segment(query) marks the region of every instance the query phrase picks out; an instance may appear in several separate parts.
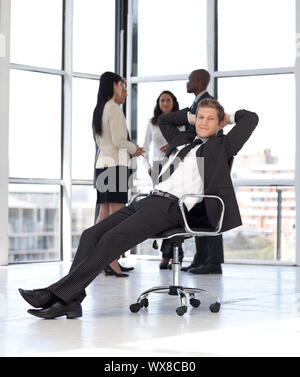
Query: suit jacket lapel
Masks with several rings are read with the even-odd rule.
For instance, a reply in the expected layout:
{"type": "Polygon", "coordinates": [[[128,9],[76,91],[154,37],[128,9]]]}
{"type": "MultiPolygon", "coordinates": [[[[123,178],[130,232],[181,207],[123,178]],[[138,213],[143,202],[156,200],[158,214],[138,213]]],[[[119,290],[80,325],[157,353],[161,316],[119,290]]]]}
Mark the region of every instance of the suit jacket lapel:
{"type": "Polygon", "coordinates": [[[178,146],[192,142],[196,136],[196,133],[192,132],[188,132],[184,131],[186,132],[182,132],[174,138],[170,144],[170,145],[166,152],[165,156],[168,157],[171,155],[175,148],[179,147],[178,146]]]}
{"type": "Polygon", "coordinates": [[[189,143],[193,141],[196,135],[194,132],[187,132],[185,131],[178,135],[170,144],[161,163],[163,167],[168,161],[170,156],[173,152],[178,146],[183,145],[189,143]]]}

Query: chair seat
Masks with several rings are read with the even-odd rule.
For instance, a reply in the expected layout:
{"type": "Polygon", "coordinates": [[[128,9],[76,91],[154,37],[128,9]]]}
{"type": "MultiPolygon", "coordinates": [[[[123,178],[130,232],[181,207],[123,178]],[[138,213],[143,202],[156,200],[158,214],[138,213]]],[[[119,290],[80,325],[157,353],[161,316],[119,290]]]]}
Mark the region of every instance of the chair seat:
{"type": "MultiPolygon", "coordinates": [[[[181,236],[185,238],[193,237],[193,235],[186,231],[185,228],[181,227],[177,227],[179,228],[175,228],[169,229],[160,233],[154,237],[151,237],[156,239],[167,238],[171,238],[176,235],[181,236]]],[[[205,228],[190,228],[194,231],[199,232],[212,232],[215,230],[212,228],[207,227],[205,228]]]]}
{"type": "Polygon", "coordinates": [[[173,228],[162,232],[158,234],[154,237],[152,238],[170,238],[175,235],[178,234],[179,234],[185,237],[190,237],[190,234],[186,232],[186,231],[183,227],[179,227],[177,228],[173,228]]]}

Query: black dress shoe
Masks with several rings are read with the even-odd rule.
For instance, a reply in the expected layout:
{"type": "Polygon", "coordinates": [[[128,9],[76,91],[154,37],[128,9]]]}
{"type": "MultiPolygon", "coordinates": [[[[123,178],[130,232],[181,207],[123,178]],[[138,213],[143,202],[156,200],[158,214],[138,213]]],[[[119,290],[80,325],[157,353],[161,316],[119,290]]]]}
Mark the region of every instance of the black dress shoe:
{"type": "Polygon", "coordinates": [[[27,302],[32,306],[36,308],[43,308],[50,305],[54,301],[56,297],[49,290],[45,289],[28,290],[24,290],[20,288],[19,292],[26,302],[27,302]]]}
{"type": "Polygon", "coordinates": [[[191,263],[193,264],[187,265],[189,266],[183,267],[182,266],[181,271],[186,272],[193,268],[197,268],[200,266],[195,264],[191,263]]]}
{"type": "Polygon", "coordinates": [[[69,319],[73,319],[77,318],[82,317],[82,308],[80,302],[76,301],[73,302],[69,304],[65,304],[60,301],[58,301],[46,308],[38,310],[34,309],[30,309],[29,308],[28,313],[40,318],[49,319],[53,319],[57,317],[64,316],[66,316],[68,320],[69,319]]]}
{"type": "Polygon", "coordinates": [[[222,274],[222,271],[221,264],[218,264],[209,263],[201,265],[197,268],[193,268],[189,270],[190,273],[197,274],[222,274]]]}

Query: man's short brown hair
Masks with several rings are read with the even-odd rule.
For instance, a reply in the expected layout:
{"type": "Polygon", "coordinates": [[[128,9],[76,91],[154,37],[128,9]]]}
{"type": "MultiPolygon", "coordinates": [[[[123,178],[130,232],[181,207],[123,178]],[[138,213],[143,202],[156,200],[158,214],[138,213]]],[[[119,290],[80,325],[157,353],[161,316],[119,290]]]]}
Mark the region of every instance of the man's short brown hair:
{"type": "Polygon", "coordinates": [[[208,98],[200,101],[200,104],[199,102],[196,112],[196,116],[200,107],[207,108],[213,108],[217,110],[218,117],[219,123],[223,121],[225,116],[224,108],[223,107],[217,100],[208,98]]]}

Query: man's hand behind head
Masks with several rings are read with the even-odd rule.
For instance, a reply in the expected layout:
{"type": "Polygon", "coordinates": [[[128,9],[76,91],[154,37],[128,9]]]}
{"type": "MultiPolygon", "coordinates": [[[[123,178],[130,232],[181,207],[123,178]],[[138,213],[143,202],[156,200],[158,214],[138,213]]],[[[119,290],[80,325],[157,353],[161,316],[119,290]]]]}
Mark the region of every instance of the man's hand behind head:
{"type": "Polygon", "coordinates": [[[223,129],[226,126],[233,123],[231,123],[230,115],[226,113],[224,115],[224,119],[223,121],[219,123],[219,130],[223,129]]]}

